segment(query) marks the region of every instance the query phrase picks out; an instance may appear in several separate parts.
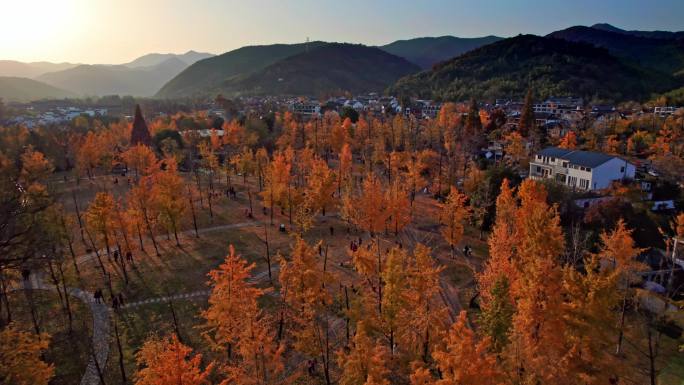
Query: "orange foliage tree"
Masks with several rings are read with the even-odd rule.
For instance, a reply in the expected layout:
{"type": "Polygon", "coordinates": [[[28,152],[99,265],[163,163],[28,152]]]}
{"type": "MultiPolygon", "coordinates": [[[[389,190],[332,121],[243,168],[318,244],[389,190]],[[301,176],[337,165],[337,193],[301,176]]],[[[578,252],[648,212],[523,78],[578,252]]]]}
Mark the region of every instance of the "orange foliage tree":
{"type": "Polygon", "coordinates": [[[441,224],[444,226],[441,231],[443,236],[451,248],[452,259],[454,256],[456,246],[462,239],[464,231],[464,224],[470,216],[470,212],[466,204],[467,197],[452,186],[446,201],[442,206],[440,217],[441,224]]]}
{"type": "Polygon", "coordinates": [[[136,354],[136,363],[142,368],[135,374],[135,385],[166,385],[170,384],[187,385],[210,385],[209,377],[214,368],[214,363],[210,364],[203,370],[201,366],[202,355],[198,353],[191,357],[192,349],[180,342],[176,336],[172,335],[171,337],[161,338],[153,337],[147,340],[136,354]]]}
{"type": "Polygon", "coordinates": [[[49,344],[49,336],[46,334],[37,335],[19,330],[12,325],[0,330],[0,382],[4,384],[29,385],[47,385],[54,375],[54,367],[46,363],[42,360],[42,356],[47,349],[49,344]]]}

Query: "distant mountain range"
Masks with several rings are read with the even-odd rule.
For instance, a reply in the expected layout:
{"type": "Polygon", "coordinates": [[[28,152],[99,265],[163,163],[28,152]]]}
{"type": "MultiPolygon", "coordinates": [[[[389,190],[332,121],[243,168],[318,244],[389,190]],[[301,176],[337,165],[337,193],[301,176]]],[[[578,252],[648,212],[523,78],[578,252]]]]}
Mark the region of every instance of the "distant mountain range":
{"type": "MultiPolygon", "coordinates": [[[[97,96],[117,94],[122,95],[145,96],[152,96],[167,82],[196,61],[214,56],[210,54],[191,51],[183,54],[148,54],[123,65],[111,65],[101,64],[91,65],[67,63],[56,64],[47,62],[25,63],[14,61],[0,61],[0,76],[7,76],[33,79],[65,91],[70,96],[97,96]]],[[[44,95],[34,92],[37,88],[33,82],[25,82],[22,84],[31,85],[32,92],[21,93],[16,87],[17,96],[11,99],[24,99],[24,95],[33,95],[37,98],[48,97],[53,97],[54,92],[48,92],[44,95]]]]}
{"type": "Polygon", "coordinates": [[[525,35],[508,38],[489,36],[476,38],[428,37],[397,41],[377,47],[349,44],[314,42],[298,44],[279,44],[243,47],[217,56],[190,51],[184,54],[149,54],[122,65],[81,65],[0,61],[0,75],[31,77],[75,95],[97,95],[116,94],[164,98],[213,97],[220,93],[227,97],[243,95],[321,95],[343,92],[387,91],[396,94],[451,100],[474,98],[490,100],[503,97],[521,98],[530,86],[538,97],[574,95],[603,100],[643,100],[684,85],[684,32],[622,30],[608,24],[597,24],[591,27],[577,26],[554,32],[545,37],[525,35]]]}
{"type": "Polygon", "coordinates": [[[139,96],[151,96],[168,81],[189,65],[177,58],[173,57],[156,65],[147,67],[136,67],[132,68],[125,65],[81,65],[62,71],[48,73],[41,75],[36,79],[48,84],[85,96],[100,96],[113,94],[139,96]]]}
{"type": "Polygon", "coordinates": [[[673,32],[667,31],[648,31],[628,30],[624,30],[611,25],[606,23],[600,23],[592,25],[591,28],[601,30],[635,36],[651,38],[660,39],[684,39],[684,31],[673,32]]]}
{"type": "Polygon", "coordinates": [[[388,90],[393,94],[447,100],[466,100],[472,98],[480,100],[492,100],[505,97],[521,98],[530,87],[537,97],[564,96],[574,95],[592,99],[621,101],[630,99],[639,100],[649,97],[651,93],[667,91],[678,83],[672,75],[643,68],[624,61],[603,49],[589,44],[532,35],[519,35],[477,49],[435,66],[430,70],[402,78],[388,90]]]}
{"type": "Polygon", "coordinates": [[[402,57],[424,69],[428,69],[435,64],[452,58],[485,45],[490,44],[503,39],[503,38],[495,36],[491,36],[472,38],[462,38],[451,36],[443,36],[439,37],[424,37],[405,40],[399,40],[389,44],[378,47],[383,50],[397,56],[402,57]]]}
{"type": "MultiPolygon", "coordinates": [[[[156,97],[169,98],[208,96],[221,92],[232,94],[245,93],[239,87],[250,87],[249,93],[268,89],[293,91],[292,85],[281,84],[276,87],[265,87],[266,78],[262,81],[258,81],[259,73],[269,76],[277,70],[273,68],[265,72],[260,71],[280,61],[302,53],[308,50],[312,51],[328,43],[317,41],[303,44],[280,44],[243,47],[205,60],[200,60],[182,72],[168,83],[157,93],[156,97]]],[[[494,36],[478,38],[458,38],[450,36],[428,37],[397,41],[377,48],[395,56],[401,57],[418,66],[411,70],[416,72],[423,68],[428,68],[434,64],[481,46],[502,39],[494,36]]],[[[331,79],[325,79],[319,74],[315,82],[326,86],[313,94],[329,91],[329,87],[337,82],[333,77],[338,75],[329,74],[331,79]]],[[[379,68],[384,64],[378,61],[375,68],[379,68]]],[[[365,50],[364,53],[378,53],[373,50],[365,50]]],[[[292,63],[284,62],[283,67],[289,67],[292,63]]],[[[372,87],[379,86],[376,82],[368,84],[372,87]]],[[[374,55],[374,58],[369,60],[380,59],[380,55],[374,55]]],[[[302,78],[305,74],[298,74],[294,77],[302,78]]],[[[314,91],[309,86],[301,88],[314,91]]],[[[276,71],[284,71],[282,66],[276,71]]],[[[350,88],[358,89],[358,84],[350,88]]],[[[315,67],[316,63],[307,63],[315,67]]],[[[294,75],[293,71],[288,75],[294,75]]],[[[356,78],[352,76],[346,79],[356,78]]],[[[323,51],[328,53],[333,51],[323,51]]]]}
{"type": "Polygon", "coordinates": [[[170,59],[174,58],[183,62],[188,66],[200,60],[215,56],[213,54],[198,52],[191,50],[183,54],[179,54],[167,53],[168,54],[153,53],[142,56],[129,63],[124,64],[125,66],[133,68],[140,67],[149,67],[156,66],[170,59]]]}
{"type": "Polygon", "coordinates": [[[10,77],[0,76],[0,98],[4,100],[21,102],[47,98],[59,99],[69,97],[75,97],[76,95],[72,93],[32,79],[17,77],[10,77]]]}
{"type": "Polygon", "coordinates": [[[0,76],[34,78],[45,73],[64,70],[77,66],[79,64],[67,63],[33,62],[28,63],[10,60],[0,60],[0,76]]]}

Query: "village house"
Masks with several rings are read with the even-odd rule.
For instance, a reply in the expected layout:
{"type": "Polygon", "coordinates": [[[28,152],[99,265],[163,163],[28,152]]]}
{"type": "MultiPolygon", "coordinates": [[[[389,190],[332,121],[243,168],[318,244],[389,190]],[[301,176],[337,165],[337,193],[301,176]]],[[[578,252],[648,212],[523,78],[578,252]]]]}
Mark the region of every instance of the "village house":
{"type": "Polygon", "coordinates": [[[598,190],[607,188],[615,180],[635,179],[635,166],[621,158],[602,153],[584,151],[570,150],[554,147],[548,147],[538,152],[530,162],[530,178],[538,180],[545,179],[552,179],[569,187],[584,190],[598,190]]]}

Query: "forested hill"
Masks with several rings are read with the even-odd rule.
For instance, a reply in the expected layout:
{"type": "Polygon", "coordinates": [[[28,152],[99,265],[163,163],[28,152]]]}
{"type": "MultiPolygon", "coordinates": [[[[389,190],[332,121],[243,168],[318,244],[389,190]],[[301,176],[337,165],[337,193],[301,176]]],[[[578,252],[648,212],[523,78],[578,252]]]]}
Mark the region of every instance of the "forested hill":
{"type": "Polygon", "coordinates": [[[653,92],[660,92],[674,88],[679,82],[672,76],[627,63],[612,55],[605,49],[582,43],[571,42],[566,40],[530,35],[518,35],[480,48],[448,61],[438,64],[431,70],[402,78],[388,90],[390,94],[449,100],[463,100],[474,98],[481,100],[492,100],[505,97],[522,97],[530,86],[538,97],[571,95],[617,101],[633,99],[638,100],[649,97],[653,92]]]}
{"type": "Polygon", "coordinates": [[[394,55],[402,57],[426,70],[435,64],[455,57],[472,50],[491,43],[501,40],[501,37],[494,36],[490,36],[471,38],[462,38],[451,36],[442,36],[440,37],[424,37],[405,40],[399,40],[389,44],[378,47],[383,50],[394,55]]]}
{"type": "Polygon", "coordinates": [[[19,77],[8,77],[0,76],[0,98],[9,101],[31,101],[41,99],[54,99],[70,97],[75,97],[73,93],[47,84],[36,80],[19,77]]]}
{"type": "Polygon", "coordinates": [[[330,43],[281,60],[244,78],[231,79],[222,84],[221,93],[232,95],[242,94],[253,95],[308,95],[317,96],[332,93],[346,92],[357,93],[376,91],[380,92],[402,76],[418,72],[420,68],[404,59],[386,52],[378,48],[352,44],[330,43]]]}
{"type": "Polygon", "coordinates": [[[308,49],[313,49],[327,43],[321,42],[313,42],[300,44],[278,44],[243,47],[226,53],[199,61],[187,68],[166,84],[159,90],[156,96],[163,98],[174,98],[210,95],[222,83],[233,78],[246,76],[262,69],[284,58],[303,52],[308,49]]]}
{"type": "Polygon", "coordinates": [[[672,74],[680,73],[684,76],[684,39],[670,39],[656,38],[619,32],[591,27],[577,26],[554,32],[547,36],[577,42],[583,42],[608,49],[612,54],[632,63],[648,68],[672,74]]]}

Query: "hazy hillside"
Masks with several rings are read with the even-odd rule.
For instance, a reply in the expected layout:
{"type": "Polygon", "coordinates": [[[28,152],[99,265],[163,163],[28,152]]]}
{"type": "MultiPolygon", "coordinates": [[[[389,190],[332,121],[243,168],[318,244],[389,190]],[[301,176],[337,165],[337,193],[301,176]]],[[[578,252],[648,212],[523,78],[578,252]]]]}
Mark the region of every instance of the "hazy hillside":
{"type": "Polygon", "coordinates": [[[529,35],[520,35],[482,47],[451,60],[437,65],[431,70],[400,79],[389,91],[394,94],[453,100],[465,100],[473,97],[482,100],[490,100],[503,97],[522,97],[530,86],[539,97],[571,95],[612,100],[641,99],[650,96],[651,92],[663,91],[674,87],[676,83],[671,76],[639,68],[625,63],[610,54],[605,50],[591,45],[529,35]]]}
{"type": "Polygon", "coordinates": [[[243,47],[223,54],[199,61],[190,66],[162,87],[157,94],[156,97],[171,98],[186,97],[202,95],[210,95],[223,82],[233,77],[246,75],[259,70],[284,58],[303,52],[307,49],[312,49],[327,43],[319,42],[298,44],[280,44],[243,47]]]}
{"type": "Polygon", "coordinates": [[[0,77],[0,98],[7,101],[29,101],[48,98],[62,98],[76,96],[72,93],[32,79],[17,77],[3,77],[0,77]]]}
{"type": "Polygon", "coordinates": [[[170,53],[166,54],[153,53],[142,56],[124,65],[128,67],[145,67],[156,66],[169,59],[176,58],[187,64],[188,66],[200,60],[215,56],[212,54],[193,51],[192,50],[182,54],[174,54],[170,53]]]}
{"type": "Polygon", "coordinates": [[[331,43],[284,59],[244,78],[234,78],[223,83],[221,90],[227,94],[309,95],[316,96],[344,91],[355,93],[374,91],[382,91],[389,85],[402,76],[417,72],[420,68],[404,59],[386,52],[378,48],[360,45],[331,43]]]}
{"type": "Polygon", "coordinates": [[[626,33],[594,28],[594,27],[575,26],[564,30],[553,32],[548,36],[576,42],[582,42],[605,48],[615,55],[639,65],[672,74],[684,70],[684,40],[655,38],[634,35],[626,33]]]}
{"type": "Polygon", "coordinates": [[[75,67],[79,64],[67,63],[33,62],[28,63],[11,60],[0,60],[0,76],[33,78],[48,72],[59,71],[75,67]]]}
{"type": "Polygon", "coordinates": [[[378,47],[383,50],[394,55],[402,57],[426,69],[439,62],[453,58],[467,52],[485,45],[493,43],[502,39],[496,36],[490,36],[474,38],[460,38],[452,36],[443,36],[441,37],[424,37],[406,40],[399,40],[389,44],[378,47]]]}
{"type": "Polygon", "coordinates": [[[38,79],[54,86],[71,91],[80,95],[93,95],[97,96],[117,94],[121,95],[144,96],[152,96],[164,84],[187,67],[186,63],[177,58],[173,57],[155,66],[131,68],[121,65],[82,65],[63,71],[49,73],[42,75],[38,79]]]}
{"type": "Polygon", "coordinates": [[[628,30],[624,30],[611,25],[606,23],[599,23],[591,26],[591,28],[607,31],[620,33],[628,35],[644,37],[660,39],[684,39],[684,31],[670,32],[672,31],[648,31],[628,30]]]}

